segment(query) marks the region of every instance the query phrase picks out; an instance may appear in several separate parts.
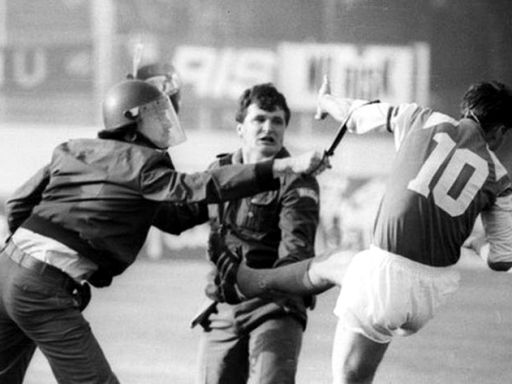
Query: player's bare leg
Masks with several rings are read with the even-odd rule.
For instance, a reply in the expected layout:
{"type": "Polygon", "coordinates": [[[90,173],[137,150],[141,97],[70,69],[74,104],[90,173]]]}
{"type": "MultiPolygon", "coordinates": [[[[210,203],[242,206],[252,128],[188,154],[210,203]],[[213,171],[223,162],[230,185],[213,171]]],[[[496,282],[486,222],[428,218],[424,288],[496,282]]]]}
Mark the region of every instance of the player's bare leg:
{"type": "Polygon", "coordinates": [[[346,329],[341,322],[338,322],[333,344],[332,356],[333,384],[371,384],[377,369],[390,343],[378,343],[373,341],[358,333],[346,329]]]}

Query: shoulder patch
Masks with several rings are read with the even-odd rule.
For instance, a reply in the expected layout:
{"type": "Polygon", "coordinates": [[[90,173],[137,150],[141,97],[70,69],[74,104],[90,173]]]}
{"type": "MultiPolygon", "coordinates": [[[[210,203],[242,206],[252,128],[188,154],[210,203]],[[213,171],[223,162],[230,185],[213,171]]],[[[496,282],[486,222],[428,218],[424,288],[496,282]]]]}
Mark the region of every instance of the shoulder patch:
{"type": "Polygon", "coordinates": [[[310,188],[306,188],[302,187],[301,188],[297,188],[296,190],[300,198],[301,198],[305,197],[310,198],[315,201],[315,203],[319,204],[319,198],[318,193],[314,190],[310,188]]]}

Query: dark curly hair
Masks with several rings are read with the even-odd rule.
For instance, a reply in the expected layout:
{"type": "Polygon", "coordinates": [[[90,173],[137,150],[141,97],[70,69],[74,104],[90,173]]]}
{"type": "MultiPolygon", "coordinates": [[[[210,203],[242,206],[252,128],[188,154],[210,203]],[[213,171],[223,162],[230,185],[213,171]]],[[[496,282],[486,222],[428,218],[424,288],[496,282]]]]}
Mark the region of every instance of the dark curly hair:
{"type": "Polygon", "coordinates": [[[508,129],[512,128],[512,90],[502,83],[495,81],[489,82],[482,82],[471,85],[462,98],[461,109],[462,116],[467,117],[472,117],[476,118],[484,130],[487,131],[498,125],[504,124],[508,129]]]}
{"type": "Polygon", "coordinates": [[[251,104],[255,104],[260,108],[266,111],[273,112],[277,107],[283,110],[285,114],[285,121],[287,126],[289,122],[291,113],[286,101],[284,95],[279,92],[272,83],[265,83],[263,84],[259,84],[245,90],[239,99],[238,109],[235,116],[235,120],[241,124],[244,120],[247,113],[247,109],[251,104]]]}

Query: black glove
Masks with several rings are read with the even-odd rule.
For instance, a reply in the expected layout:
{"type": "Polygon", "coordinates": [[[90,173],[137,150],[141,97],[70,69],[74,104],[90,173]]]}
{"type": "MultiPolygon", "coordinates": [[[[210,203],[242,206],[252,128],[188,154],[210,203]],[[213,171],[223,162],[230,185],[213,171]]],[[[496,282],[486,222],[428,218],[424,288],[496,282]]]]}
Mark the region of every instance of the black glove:
{"type": "Polygon", "coordinates": [[[246,299],[244,295],[240,292],[236,284],[236,282],[232,282],[224,281],[220,279],[219,275],[216,275],[215,281],[217,289],[215,293],[218,302],[224,302],[230,304],[238,304],[246,299]]]}
{"type": "Polygon", "coordinates": [[[218,258],[215,262],[217,270],[218,275],[221,280],[232,283],[236,283],[236,278],[239,266],[242,260],[241,252],[237,249],[236,251],[232,251],[225,246],[219,254],[218,258]]]}
{"type": "Polygon", "coordinates": [[[220,302],[226,302],[230,304],[237,304],[244,300],[245,298],[238,288],[236,282],[237,271],[242,259],[240,251],[232,251],[224,246],[222,252],[219,253],[216,262],[217,272],[215,278],[215,284],[218,289],[217,295],[220,302]]]}

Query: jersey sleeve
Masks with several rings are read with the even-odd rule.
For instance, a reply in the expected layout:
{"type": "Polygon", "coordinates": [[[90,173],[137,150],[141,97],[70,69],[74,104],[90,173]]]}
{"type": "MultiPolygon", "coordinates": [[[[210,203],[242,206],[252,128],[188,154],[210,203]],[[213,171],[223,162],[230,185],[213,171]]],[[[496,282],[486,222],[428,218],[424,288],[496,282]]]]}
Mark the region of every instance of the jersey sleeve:
{"type": "Polygon", "coordinates": [[[388,103],[374,103],[368,104],[360,100],[354,100],[351,109],[353,110],[348,126],[350,131],[357,134],[363,134],[372,131],[388,131],[394,134],[395,146],[398,149],[401,143],[411,129],[425,125],[433,113],[430,109],[421,107],[413,103],[409,104],[405,103],[394,106],[388,103]]]}

